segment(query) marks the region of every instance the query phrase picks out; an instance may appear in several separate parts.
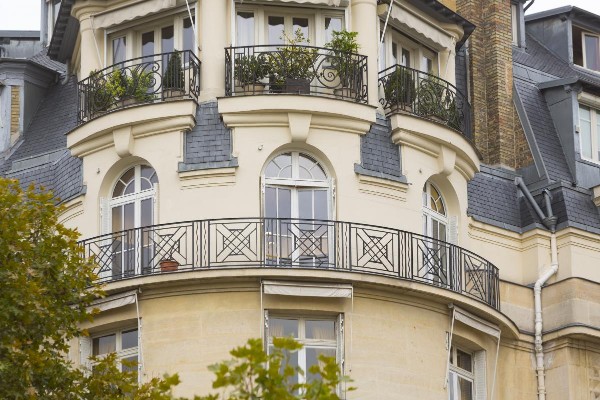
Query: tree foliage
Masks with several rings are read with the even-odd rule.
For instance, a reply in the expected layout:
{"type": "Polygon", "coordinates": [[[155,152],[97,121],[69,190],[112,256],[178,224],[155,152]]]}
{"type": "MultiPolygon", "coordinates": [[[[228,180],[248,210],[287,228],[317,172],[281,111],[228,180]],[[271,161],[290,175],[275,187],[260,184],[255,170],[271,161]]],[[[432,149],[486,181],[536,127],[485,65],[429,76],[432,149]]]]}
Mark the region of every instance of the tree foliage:
{"type": "Polygon", "coordinates": [[[119,396],[105,396],[106,388],[110,387],[125,394],[122,398],[147,399],[167,399],[172,386],[178,382],[177,376],[154,380],[137,389],[137,378],[129,372],[121,372],[116,366],[115,357],[108,357],[96,366],[97,373],[88,375],[73,366],[67,358],[69,341],[86,333],[79,328],[81,323],[92,320],[93,314],[88,309],[93,299],[103,294],[100,287],[93,285],[95,277],[93,264],[84,258],[77,243],[78,233],[59,224],[57,215],[62,209],[56,206],[52,194],[31,187],[23,191],[16,180],[0,179],[0,399],[119,399],[119,396]]]}
{"type": "Polygon", "coordinates": [[[237,347],[230,352],[234,359],[213,365],[208,368],[216,375],[212,388],[221,390],[221,394],[213,394],[198,398],[201,400],[340,400],[337,391],[341,383],[349,382],[349,377],[342,376],[335,358],[319,355],[319,364],[309,367],[309,373],[318,375],[320,379],[314,379],[309,382],[297,383],[292,378],[299,374],[304,376],[304,371],[289,364],[289,354],[302,348],[302,344],[291,338],[273,338],[274,350],[267,355],[263,349],[262,339],[250,339],[245,346],[237,347]]]}

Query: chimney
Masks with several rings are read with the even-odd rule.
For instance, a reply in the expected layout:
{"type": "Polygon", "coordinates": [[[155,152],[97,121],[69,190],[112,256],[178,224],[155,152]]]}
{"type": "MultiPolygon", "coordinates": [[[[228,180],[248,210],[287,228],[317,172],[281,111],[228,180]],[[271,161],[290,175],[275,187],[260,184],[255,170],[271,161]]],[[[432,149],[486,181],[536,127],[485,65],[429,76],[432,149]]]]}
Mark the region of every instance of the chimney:
{"type": "Polygon", "coordinates": [[[513,89],[512,58],[511,0],[456,0],[458,13],[476,25],[476,29],[468,40],[468,48],[470,64],[468,67],[471,92],[471,103],[473,111],[474,137],[476,146],[481,153],[485,164],[512,169],[518,168],[520,163],[517,150],[525,139],[520,137],[520,123],[514,111],[512,96],[513,89]]]}

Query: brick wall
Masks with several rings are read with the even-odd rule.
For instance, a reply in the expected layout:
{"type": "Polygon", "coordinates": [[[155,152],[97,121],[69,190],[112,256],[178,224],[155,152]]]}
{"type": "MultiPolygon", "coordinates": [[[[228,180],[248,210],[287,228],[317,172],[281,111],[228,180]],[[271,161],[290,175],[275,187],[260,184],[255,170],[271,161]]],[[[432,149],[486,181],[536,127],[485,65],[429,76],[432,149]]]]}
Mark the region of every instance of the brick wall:
{"type": "Polygon", "coordinates": [[[477,26],[469,40],[471,101],[474,115],[475,144],[483,155],[484,163],[514,169],[527,162],[520,153],[526,143],[519,120],[515,116],[512,95],[513,80],[512,75],[512,40],[510,0],[457,0],[457,12],[477,26]]]}
{"type": "Polygon", "coordinates": [[[21,119],[20,110],[20,86],[11,86],[11,100],[10,123],[10,145],[12,145],[16,142],[20,135],[20,117],[21,119]]]}

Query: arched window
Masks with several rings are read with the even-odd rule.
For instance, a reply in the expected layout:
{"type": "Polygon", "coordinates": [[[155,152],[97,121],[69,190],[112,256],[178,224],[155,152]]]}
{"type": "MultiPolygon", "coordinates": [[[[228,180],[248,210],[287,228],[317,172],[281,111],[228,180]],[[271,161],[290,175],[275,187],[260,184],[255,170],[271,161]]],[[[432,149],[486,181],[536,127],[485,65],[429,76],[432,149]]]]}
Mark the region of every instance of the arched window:
{"type": "Polygon", "coordinates": [[[332,206],[332,181],[327,175],[324,168],[311,156],[297,152],[287,152],[277,156],[268,163],[264,175],[264,204],[266,251],[267,262],[282,265],[313,266],[326,266],[330,261],[329,253],[332,225],[330,221],[332,206]]]}
{"type": "MultiPolygon", "coordinates": [[[[155,170],[151,167],[144,164],[132,167],[122,174],[115,184],[110,197],[103,205],[103,227],[104,233],[113,233],[111,245],[112,250],[111,255],[110,267],[113,277],[119,277],[140,274],[143,266],[147,268],[152,251],[149,231],[144,231],[138,228],[149,226],[155,224],[155,201],[158,179],[155,170]]],[[[109,270],[105,270],[104,275],[108,274],[109,270]]]]}
{"type": "Polygon", "coordinates": [[[448,218],[446,208],[445,202],[439,191],[434,185],[428,182],[424,186],[422,195],[423,217],[423,235],[439,240],[446,241],[447,237],[448,218]]]}

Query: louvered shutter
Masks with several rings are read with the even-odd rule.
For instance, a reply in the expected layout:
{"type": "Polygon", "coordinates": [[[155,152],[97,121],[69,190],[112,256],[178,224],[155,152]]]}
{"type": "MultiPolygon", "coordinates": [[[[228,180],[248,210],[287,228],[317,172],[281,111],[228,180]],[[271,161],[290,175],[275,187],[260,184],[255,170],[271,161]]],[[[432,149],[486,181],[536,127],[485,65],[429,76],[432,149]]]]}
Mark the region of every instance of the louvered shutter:
{"type": "MultiPolygon", "coordinates": [[[[344,343],[344,314],[339,314],[337,320],[337,333],[336,331],[337,337],[337,362],[340,368],[341,374],[342,375],[344,374],[345,366],[344,343]]],[[[346,388],[342,388],[339,384],[337,390],[339,396],[342,397],[343,393],[342,392],[346,388]]]]}
{"type": "Polygon", "coordinates": [[[269,339],[270,335],[269,328],[269,319],[268,310],[264,310],[264,344],[266,353],[268,354],[270,353],[269,344],[269,339]]]}
{"type": "Polygon", "coordinates": [[[486,351],[478,351],[474,353],[474,379],[475,393],[474,400],[487,400],[486,375],[486,351]]]}
{"type": "Polygon", "coordinates": [[[448,220],[448,242],[455,245],[458,245],[458,220],[457,216],[451,216],[448,220]]]}
{"type": "Polygon", "coordinates": [[[91,364],[89,358],[92,353],[92,339],[87,336],[83,336],[79,338],[79,343],[80,367],[88,372],[91,372],[91,364]]]}

